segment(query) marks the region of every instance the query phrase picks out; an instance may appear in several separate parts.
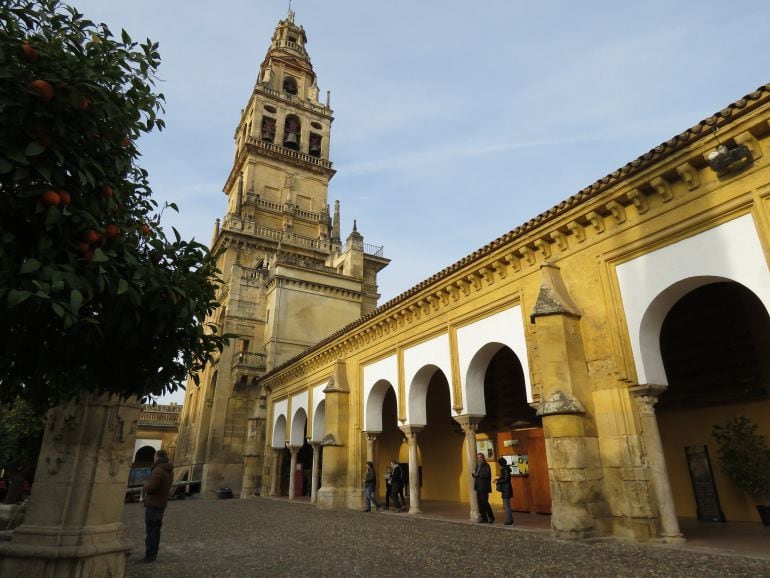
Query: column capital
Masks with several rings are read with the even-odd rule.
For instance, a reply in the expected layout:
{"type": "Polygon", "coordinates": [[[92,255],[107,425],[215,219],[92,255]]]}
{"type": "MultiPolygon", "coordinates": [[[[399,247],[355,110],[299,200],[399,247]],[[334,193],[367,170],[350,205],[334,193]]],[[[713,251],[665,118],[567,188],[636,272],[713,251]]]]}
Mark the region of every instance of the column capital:
{"type": "Polygon", "coordinates": [[[366,435],[367,440],[371,442],[375,441],[377,438],[382,432],[380,431],[362,431],[362,433],[366,435]]]}
{"type": "Polygon", "coordinates": [[[454,416],[453,418],[461,427],[466,436],[477,431],[478,426],[485,416],[479,415],[465,414],[467,415],[454,416]]]}
{"type": "Polygon", "coordinates": [[[647,416],[655,416],[655,411],[654,407],[658,400],[660,395],[667,389],[667,385],[653,384],[641,384],[629,387],[629,391],[636,401],[640,415],[647,416]]]}
{"type": "Polygon", "coordinates": [[[399,429],[409,438],[417,435],[417,434],[425,429],[425,426],[421,425],[407,425],[405,426],[400,426],[399,429]]]}
{"type": "Polygon", "coordinates": [[[288,450],[289,450],[291,455],[293,456],[297,454],[301,448],[301,446],[287,446],[288,450]]]}

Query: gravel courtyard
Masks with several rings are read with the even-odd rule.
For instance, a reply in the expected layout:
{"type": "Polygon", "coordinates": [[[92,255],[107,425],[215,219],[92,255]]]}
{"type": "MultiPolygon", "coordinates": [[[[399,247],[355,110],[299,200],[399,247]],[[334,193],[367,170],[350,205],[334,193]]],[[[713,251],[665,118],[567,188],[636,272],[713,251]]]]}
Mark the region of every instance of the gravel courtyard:
{"type": "Polygon", "coordinates": [[[305,503],[259,498],[251,500],[190,500],[170,502],[165,516],[159,557],[153,564],[137,564],[144,551],[144,509],[140,503],[126,504],[124,515],[132,555],[128,558],[126,575],[130,578],[162,576],[166,578],[287,576],[587,576],[695,576],[770,576],[770,560],[723,554],[696,552],[675,547],[648,546],[605,540],[587,544],[555,540],[546,532],[487,525],[427,519],[402,514],[320,510],[305,503]]]}

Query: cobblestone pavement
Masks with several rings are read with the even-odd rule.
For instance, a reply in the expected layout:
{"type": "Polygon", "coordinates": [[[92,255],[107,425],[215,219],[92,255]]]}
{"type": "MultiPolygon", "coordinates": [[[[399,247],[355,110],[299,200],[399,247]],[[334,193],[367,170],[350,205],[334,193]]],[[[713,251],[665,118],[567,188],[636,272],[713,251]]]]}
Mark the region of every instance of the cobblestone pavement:
{"type": "Polygon", "coordinates": [[[170,502],[165,516],[159,557],[153,564],[136,564],[143,555],[144,528],[142,504],[126,504],[124,519],[132,552],[127,564],[127,578],[160,577],[166,578],[288,576],[562,576],[653,576],[659,577],[770,576],[770,560],[730,554],[706,553],[673,547],[632,544],[607,539],[591,543],[555,540],[546,532],[504,527],[500,523],[482,525],[421,518],[405,514],[320,510],[305,503],[290,503],[284,500],[258,498],[250,500],[190,500],[170,502]]]}

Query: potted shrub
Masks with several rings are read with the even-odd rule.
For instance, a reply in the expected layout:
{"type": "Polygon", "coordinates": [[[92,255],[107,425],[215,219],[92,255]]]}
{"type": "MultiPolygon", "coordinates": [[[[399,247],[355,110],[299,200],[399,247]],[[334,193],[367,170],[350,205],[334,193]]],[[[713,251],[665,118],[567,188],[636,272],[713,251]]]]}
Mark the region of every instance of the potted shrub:
{"type": "Polygon", "coordinates": [[[751,496],[755,502],[757,510],[764,525],[770,526],[770,448],[765,438],[757,432],[759,426],[744,416],[738,416],[728,420],[722,425],[715,425],[712,434],[719,444],[718,455],[722,465],[722,470],[736,486],[751,496]]]}

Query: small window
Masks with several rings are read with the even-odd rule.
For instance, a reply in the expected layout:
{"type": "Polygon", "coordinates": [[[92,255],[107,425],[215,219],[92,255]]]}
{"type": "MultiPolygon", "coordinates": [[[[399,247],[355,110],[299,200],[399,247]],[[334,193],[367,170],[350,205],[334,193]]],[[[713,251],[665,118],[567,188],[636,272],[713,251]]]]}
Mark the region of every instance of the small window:
{"type": "Polygon", "coordinates": [[[265,105],[263,109],[269,113],[274,114],[277,112],[277,109],[274,107],[270,105],[265,105]]]}
{"type": "Polygon", "coordinates": [[[318,130],[322,130],[322,125],[319,123],[315,121],[314,121],[310,123],[312,127],[318,130]]]}
{"type": "Polygon", "coordinates": [[[296,79],[289,76],[284,79],[283,86],[283,91],[289,94],[293,95],[297,95],[298,91],[298,87],[296,79]]]}

